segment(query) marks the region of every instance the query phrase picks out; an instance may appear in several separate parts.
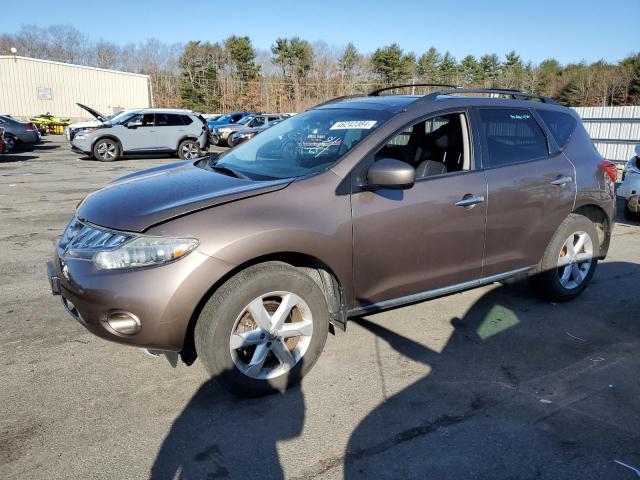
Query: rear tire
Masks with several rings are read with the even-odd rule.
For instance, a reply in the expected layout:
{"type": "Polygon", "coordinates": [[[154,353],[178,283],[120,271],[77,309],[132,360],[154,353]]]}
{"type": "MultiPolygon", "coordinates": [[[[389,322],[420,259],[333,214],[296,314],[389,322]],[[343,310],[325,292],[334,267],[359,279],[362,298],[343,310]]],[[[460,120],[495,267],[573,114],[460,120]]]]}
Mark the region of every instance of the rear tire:
{"type": "Polygon", "coordinates": [[[98,160],[103,162],[107,162],[114,161],[118,159],[120,155],[120,149],[118,144],[116,141],[109,139],[101,139],[96,142],[92,150],[93,156],[98,160]]]}
{"type": "Polygon", "coordinates": [[[15,149],[17,143],[17,139],[12,135],[8,134],[5,133],[5,137],[4,135],[6,147],[6,152],[13,151],[11,150],[15,149]]]}
{"type": "Polygon", "coordinates": [[[299,382],[311,369],[323,350],[329,328],[329,317],[326,299],[316,282],[296,268],[281,262],[268,262],[249,267],[230,279],[217,290],[205,305],[197,321],[194,334],[196,350],[210,375],[234,393],[243,396],[260,396],[284,390],[299,382]]]}
{"type": "Polygon", "coordinates": [[[554,302],[562,302],[572,300],[581,294],[588,285],[595,272],[600,252],[600,244],[597,229],[593,222],[584,216],[577,214],[570,214],[562,223],[552,238],[537,269],[537,273],[530,278],[530,284],[535,293],[546,300],[554,302]]]}
{"type": "Polygon", "coordinates": [[[199,145],[197,141],[188,139],[181,142],[178,147],[178,155],[180,159],[185,160],[189,160],[199,158],[202,156],[201,150],[199,145]]]}

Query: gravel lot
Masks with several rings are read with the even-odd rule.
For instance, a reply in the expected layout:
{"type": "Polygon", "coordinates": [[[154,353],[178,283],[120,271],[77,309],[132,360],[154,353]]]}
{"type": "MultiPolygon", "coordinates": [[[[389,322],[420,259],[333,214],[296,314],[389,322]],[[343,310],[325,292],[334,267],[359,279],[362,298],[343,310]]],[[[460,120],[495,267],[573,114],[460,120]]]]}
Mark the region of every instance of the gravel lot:
{"type": "Polygon", "coordinates": [[[278,396],[255,400],[237,399],[209,381],[201,365],[172,367],[162,359],[153,359],[134,349],[107,342],[86,333],[51,295],[44,265],[75,206],[87,193],[124,174],[175,160],[130,158],[110,165],[84,159],[70,152],[61,137],[48,136],[39,147],[0,158],[0,479],[276,478],[563,479],[635,479],[634,472],[614,463],[614,458],[640,468],[640,227],[619,219],[608,259],[600,265],[593,282],[582,297],[570,304],[548,304],[531,297],[523,283],[498,284],[351,322],[347,331],[329,339],[322,358],[300,388],[278,396]]]}

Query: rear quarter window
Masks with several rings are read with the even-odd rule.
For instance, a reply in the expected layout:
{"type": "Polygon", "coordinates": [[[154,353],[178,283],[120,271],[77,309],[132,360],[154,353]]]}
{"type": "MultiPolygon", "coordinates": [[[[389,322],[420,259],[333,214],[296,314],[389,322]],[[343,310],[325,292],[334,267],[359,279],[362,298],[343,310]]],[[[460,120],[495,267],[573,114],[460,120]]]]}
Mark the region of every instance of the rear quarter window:
{"type": "Polygon", "coordinates": [[[571,115],[560,112],[545,110],[537,110],[537,112],[541,117],[553,136],[560,149],[563,149],[568,143],[575,129],[576,121],[571,115]]]}
{"type": "Polygon", "coordinates": [[[479,110],[480,127],[485,144],[486,154],[483,154],[483,167],[488,168],[505,166],[548,157],[548,148],[546,138],[542,129],[530,111],[523,109],[512,109],[492,108],[479,110]]]}
{"type": "Polygon", "coordinates": [[[180,116],[183,124],[186,125],[190,125],[193,121],[193,120],[190,116],[186,115],[182,115],[180,116]]]}

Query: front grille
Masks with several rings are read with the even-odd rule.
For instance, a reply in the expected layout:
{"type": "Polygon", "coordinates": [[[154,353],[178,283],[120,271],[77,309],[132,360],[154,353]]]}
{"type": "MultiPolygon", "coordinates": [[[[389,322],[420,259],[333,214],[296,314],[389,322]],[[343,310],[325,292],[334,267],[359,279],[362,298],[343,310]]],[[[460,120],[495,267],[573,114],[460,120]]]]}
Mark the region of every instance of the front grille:
{"type": "Polygon", "coordinates": [[[81,221],[75,216],[66,228],[58,246],[63,256],[86,258],[98,250],[102,250],[116,248],[135,237],[131,234],[123,233],[95,226],[81,221]]]}

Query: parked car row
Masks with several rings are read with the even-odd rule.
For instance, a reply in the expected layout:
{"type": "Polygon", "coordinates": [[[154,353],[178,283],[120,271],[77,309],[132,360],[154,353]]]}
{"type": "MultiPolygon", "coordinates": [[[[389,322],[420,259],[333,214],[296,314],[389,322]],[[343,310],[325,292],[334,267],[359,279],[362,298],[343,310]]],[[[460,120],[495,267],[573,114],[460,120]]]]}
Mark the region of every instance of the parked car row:
{"type": "Polygon", "coordinates": [[[292,114],[245,112],[233,112],[208,121],[208,125],[211,133],[211,143],[214,145],[220,145],[227,144],[230,148],[253,137],[259,133],[272,126],[291,116],[292,114]],[[244,132],[240,135],[235,135],[237,132],[244,132]]]}
{"type": "Polygon", "coordinates": [[[87,106],[77,104],[96,117],[95,121],[72,124],[67,127],[65,133],[73,151],[91,156],[101,161],[113,161],[125,154],[160,153],[176,154],[180,159],[192,159],[200,157],[209,146],[209,130],[206,119],[199,113],[183,109],[172,109],[150,108],[123,111],[111,116],[106,116],[87,106]]]}

